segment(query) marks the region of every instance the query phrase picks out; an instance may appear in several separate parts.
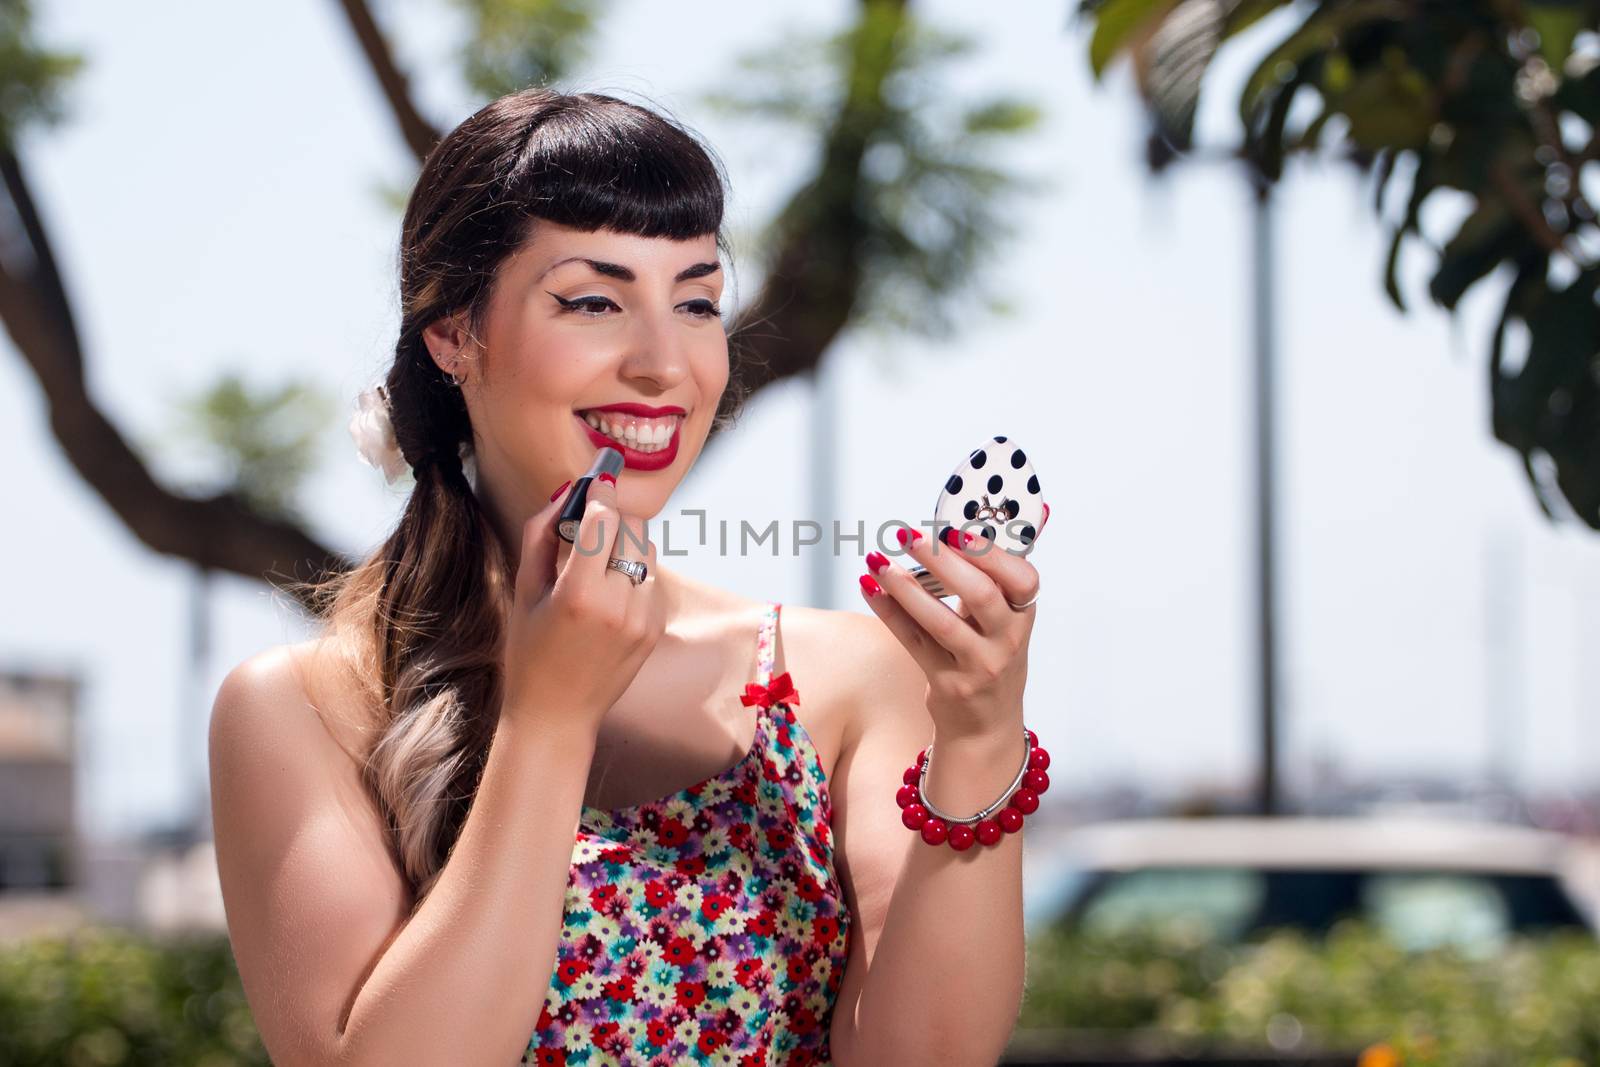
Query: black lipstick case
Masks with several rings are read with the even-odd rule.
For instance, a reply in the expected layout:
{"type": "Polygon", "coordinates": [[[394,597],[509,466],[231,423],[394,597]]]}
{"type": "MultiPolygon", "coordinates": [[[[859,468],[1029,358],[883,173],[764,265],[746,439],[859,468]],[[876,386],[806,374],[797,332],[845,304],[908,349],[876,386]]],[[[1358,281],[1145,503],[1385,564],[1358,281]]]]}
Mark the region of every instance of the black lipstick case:
{"type": "Polygon", "coordinates": [[[575,542],[586,506],[587,490],[594,479],[604,472],[615,478],[623,470],[625,463],[624,456],[619,450],[609,447],[601,447],[589,471],[579,478],[568,495],[557,522],[557,534],[568,543],[575,542]]]}

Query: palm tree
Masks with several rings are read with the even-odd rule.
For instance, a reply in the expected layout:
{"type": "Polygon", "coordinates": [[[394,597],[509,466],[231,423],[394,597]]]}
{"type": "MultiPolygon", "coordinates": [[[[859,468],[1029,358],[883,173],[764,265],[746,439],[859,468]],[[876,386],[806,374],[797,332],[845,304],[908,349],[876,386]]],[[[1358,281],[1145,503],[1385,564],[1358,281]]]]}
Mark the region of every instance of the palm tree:
{"type": "Polygon", "coordinates": [[[1148,160],[1153,171],[1181,162],[1190,151],[1196,106],[1214,58],[1244,31],[1269,17],[1285,26],[1237,94],[1241,137],[1234,151],[1267,183],[1279,180],[1289,155],[1332,151],[1375,176],[1376,206],[1381,209],[1392,185],[1407,185],[1382,276],[1385,290],[1398,309],[1406,309],[1395,267],[1408,236],[1426,245],[1434,261],[1429,298],[1452,311],[1476,284],[1501,288],[1503,308],[1490,339],[1488,374],[1494,435],[1519,453],[1539,508],[1553,520],[1564,505],[1591,528],[1600,529],[1600,307],[1600,229],[1583,185],[1600,155],[1600,6],[1593,0],[1270,0],[1081,0],[1079,13],[1094,24],[1089,59],[1097,77],[1120,55],[1131,59],[1150,125],[1148,160]],[[1440,248],[1423,236],[1418,222],[1430,197],[1454,189],[1471,196],[1474,209],[1440,248]],[[1508,326],[1526,326],[1526,350],[1508,353],[1508,326]],[[1291,105],[1303,99],[1312,104],[1304,121],[1291,122],[1291,105]]]}
{"type": "Polygon", "coordinates": [[[1385,292],[1404,311],[1395,269],[1406,237],[1422,238],[1419,221],[1426,200],[1442,188],[1471,193],[1475,208],[1436,256],[1429,292],[1434,302],[1453,310],[1467,291],[1505,265],[1510,273],[1488,360],[1494,434],[1519,452],[1540,509],[1553,520],[1559,500],[1544,483],[1550,476],[1572,511],[1600,530],[1600,256],[1600,230],[1580,186],[1583,169],[1600,155],[1595,123],[1600,107],[1600,44],[1594,32],[1600,3],[1580,2],[1333,0],[1301,5],[1286,0],[1081,0],[1077,11],[1094,25],[1088,55],[1097,79],[1120,56],[1130,57],[1149,124],[1146,159],[1152,174],[1195,158],[1238,160],[1256,191],[1255,235],[1258,557],[1258,811],[1279,810],[1276,673],[1279,620],[1275,611],[1270,193],[1293,152],[1332,151],[1376,176],[1377,210],[1398,173],[1411,172],[1404,214],[1395,226],[1383,275],[1385,292]],[[1193,138],[1196,109],[1214,59],[1228,43],[1269,15],[1289,25],[1239,90],[1240,140],[1220,152],[1196,150],[1193,138]],[[1507,327],[1519,319],[1531,338],[1517,368],[1507,367],[1507,327]],[[1291,107],[1302,95],[1316,100],[1308,120],[1291,125],[1291,107]]]}

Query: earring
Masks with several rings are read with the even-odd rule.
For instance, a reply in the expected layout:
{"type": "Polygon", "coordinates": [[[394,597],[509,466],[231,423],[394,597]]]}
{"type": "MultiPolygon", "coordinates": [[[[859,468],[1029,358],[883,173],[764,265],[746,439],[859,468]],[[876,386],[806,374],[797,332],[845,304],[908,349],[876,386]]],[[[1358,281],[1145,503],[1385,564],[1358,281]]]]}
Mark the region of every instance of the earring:
{"type": "Polygon", "coordinates": [[[454,372],[446,372],[445,376],[455,387],[459,388],[465,381],[465,376],[458,377],[454,372]]]}

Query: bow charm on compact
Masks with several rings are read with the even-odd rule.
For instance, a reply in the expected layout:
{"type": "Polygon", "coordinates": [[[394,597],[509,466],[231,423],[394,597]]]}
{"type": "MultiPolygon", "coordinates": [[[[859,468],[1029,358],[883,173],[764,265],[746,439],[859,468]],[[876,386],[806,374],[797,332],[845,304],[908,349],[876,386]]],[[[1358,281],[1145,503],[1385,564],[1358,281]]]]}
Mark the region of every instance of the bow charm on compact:
{"type": "Polygon", "coordinates": [[[740,696],[741,703],[746,706],[759,705],[765,709],[776,703],[799,704],[798,692],[793,688],[790,673],[786,671],[770,680],[765,686],[755,683],[747,683],[744,691],[740,696]]]}

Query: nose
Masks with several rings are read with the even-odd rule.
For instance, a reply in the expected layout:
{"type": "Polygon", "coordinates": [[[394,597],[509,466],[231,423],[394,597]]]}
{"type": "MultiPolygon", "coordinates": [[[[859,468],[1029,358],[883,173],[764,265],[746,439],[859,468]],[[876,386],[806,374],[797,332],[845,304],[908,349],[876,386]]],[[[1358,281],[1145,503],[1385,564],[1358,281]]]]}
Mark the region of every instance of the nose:
{"type": "Polygon", "coordinates": [[[648,316],[635,318],[636,328],[629,340],[627,352],[622,361],[620,372],[625,379],[644,385],[656,392],[668,392],[689,375],[688,339],[682,324],[673,322],[669,317],[648,316]]]}

